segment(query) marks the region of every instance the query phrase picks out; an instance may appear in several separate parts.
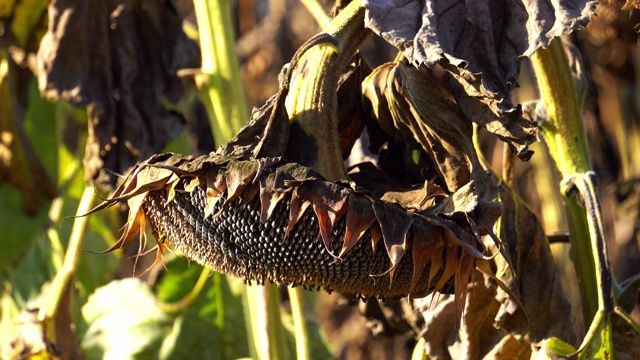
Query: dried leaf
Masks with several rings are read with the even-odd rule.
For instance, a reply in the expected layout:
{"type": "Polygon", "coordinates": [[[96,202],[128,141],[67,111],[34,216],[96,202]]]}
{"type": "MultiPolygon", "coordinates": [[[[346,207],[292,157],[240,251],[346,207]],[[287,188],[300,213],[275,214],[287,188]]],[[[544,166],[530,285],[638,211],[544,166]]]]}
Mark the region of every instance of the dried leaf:
{"type": "Polygon", "coordinates": [[[311,202],[314,211],[317,217],[322,237],[326,248],[329,253],[333,255],[331,246],[333,227],[336,222],[341,219],[347,209],[345,206],[349,197],[347,191],[341,189],[337,186],[327,186],[324,183],[323,186],[316,186],[311,188],[308,194],[305,194],[305,198],[311,202]]]}
{"type": "Polygon", "coordinates": [[[459,254],[460,248],[453,246],[447,246],[444,248],[445,256],[444,264],[444,269],[440,278],[440,279],[434,288],[434,291],[448,290],[444,288],[451,279],[458,269],[459,265],[460,256],[459,254]]]}
{"type": "Polygon", "coordinates": [[[350,250],[360,239],[371,226],[376,218],[371,203],[367,198],[351,194],[348,201],[348,209],[346,215],[345,233],[343,246],[338,256],[340,258],[350,250]]]}
{"type": "Polygon", "coordinates": [[[499,319],[501,326],[515,334],[525,335],[531,342],[538,342],[551,337],[557,337],[573,344],[577,338],[573,330],[570,305],[564,293],[556,272],[552,256],[542,228],[537,218],[515,193],[504,185],[501,195],[504,208],[503,217],[500,222],[499,234],[515,267],[516,278],[507,283],[523,305],[526,313],[530,315],[528,321],[519,314],[510,314],[508,308],[513,308],[512,299],[507,299],[500,314],[499,319]]]}
{"type": "Polygon", "coordinates": [[[363,80],[371,73],[371,69],[364,59],[359,54],[355,54],[353,63],[349,65],[345,72],[340,78],[337,91],[338,106],[337,110],[339,141],[340,149],[344,159],[348,156],[355,142],[360,136],[365,124],[365,116],[362,102],[360,98],[360,87],[363,80]]]}
{"type": "MultiPolygon", "coordinates": [[[[483,170],[472,142],[472,126],[459,112],[456,107],[427,75],[404,62],[382,65],[367,78],[365,95],[381,128],[397,140],[411,144],[412,149],[422,149],[431,157],[440,175],[453,195],[448,198],[440,195],[437,188],[432,188],[438,198],[446,198],[430,210],[433,213],[451,217],[459,213],[470,220],[462,227],[470,230],[474,235],[481,230],[489,234],[495,222],[501,213],[500,204],[493,201],[498,191],[491,176],[483,170]]],[[[394,196],[407,208],[410,196],[417,200],[416,195],[406,191],[401,191],[402,197],[394,196]]],[[[387,190],[384,196],[380,195],[385,201],[395,201],[387,190]]],[[[428,184],[422,192],[423,200],[430,196],[428,184]]]]}
{"type": "MultiPolygon", "coordinates": [[[[119,240],[106,250],[99,252],[100,253],[106,253],[123,248],[127,244],[134,240],[137,234],[144,230],[143,224],[144,226],[146,223],[146,219],[145,214],[143,210],[138,210],[140,211],[134,212],[130,211],[128,217],[127,223],[125,225],[123,233],[119,239],[119,240]]],[[[140,208],[142,199],[147,194],[142,194],[137,196],[139,201],[135,200],[135,197],[131,199],[131,203],[136,207],[140,208]]]]}
{"type": "Polygon", "coordinates": [[[448,99],[428,75],[401,61],[397,65],[394,72],[393,87],[393,99],[388,100],[392,105],[392,113],[395,106],[404,110],[406,117],[394,116],[394,121],[409,121],[408,126],[411,130],[417,142],[432,158],[438,167],[441,178],[445,180],[450,191],[454,192],[471,180],[473,171],[480,171],[481,168],[471,141],[472,135],[472,126],[460,113],[455,103],[448,99]]]}
{"type": "Polygon", "coordinates": [[[509,335],[502,338],[499,343],[492,347],[490,351],[483,358],[487,360],[496,359],[526,359],[531,358],[532,350],[530,345],[525,342],[521,342],[514,336],[509,335]]]}
{"type": "MultiPolygon", "coordinates": [[[[225,193],[227,189],[226,181],[224,175],[222,171],[207,173],[206,190],[207,202],[204,211],[204,217],[207,218],[212,215],[215,207],[218,202],[222,197],[225,193]]],[[[170,195],[166,197],[169,199],[172,197],[170,195]]]]}
{"type": "Polygon", "coordinates": [[[238,198],[245,187],[251,183],[254,177],[258,167],[257,163],[253,161],[240,161],[238,162],[230,162],[227,167],[226,176],[227,197],[225,201],[225,204],[230,202],[238,198]]]}
{"type": "Polygon", "coordinates": [[[382,235],[387,252],[391,261],[391,269],[395,268],[405,254],[407,246],[407,233],[413,221],[410,215],[397,206],[390,204],[385,204],[373,201],[373,208],[376,218],[380,225],[382,235]]]}
{"type": "Polygon", "coordinates": [[[427,341],[426,351],[428,356],[436,358],[465,359],[487,359],[504,358],[529,359],[531,352],[532,346],[525,342],[521,342],[515,337],[504,330],[496,327],[495,319],[500,309],[501,304],[497,299],[497,289],[491,278],[484,276],[479,272],[474,272],[464,299],[464,310],[460,320],[458,307],[460,302],[455,301],[456,295],[439,295],[433,294],[429,297],[414,300],[414,304],[423,315],[425,322],[424,331],[422,335],[427,341]]]}
{"type": "MultiPolygon", "coordinates": [[[[440,228],[419,222],[414,222],[412,227],[413,233],[412,257],[413,267],[413,275],[409,293],[412,293],[428,262],[431,261],[433,266],[433,262],[432,258],[436,251],[438,243],[442,241],[442,234],[440,228]]],[[[426,288],[430,288],[430,282],[426,288]]],[[[429,277],[429,283],[432,277],[429,277]]]]}
{"type": "MultiPolygon", "coordinates": [[[[464,358],[471,359],[481,359],[503,337],[508,337],[505,331],[501,331],[496,328],[494,322],[495,317],[500,307],[500,303],[495,300],[496,294],[496,287],[486,278],[479,273],[477,271],[468,287],[468,297],[465,293],[466,306],[464,306],[464,312],[460,327],[460,346],[455,348],[466,348],[464,358]]],[[[459,300],[455,298],[454,305],[458,314],[459,300]]],[[[456,354],[452,354],[454,358],[457,358],[456,354]]],[[[525,346],[530,347],[526,343],[525,346]]]]}
{"type": "Polygon", "coordinates": [[[40,90],[50,99],[63,99],[88,108],[90,129],[85,154],[84,164],[87,178],[99,185],[113,186],[116,180],[108,172],[99,172],[103,167],[115,173],[124,173],[132,166],[160,150],[181,131],[184,123],[183,117],[165,108],[162,101],[176,101],[182,96],[183,88],[182,82],[176,74],[178,69],[199,67],[199,55],[197,45],[182,32],[182,22],[169,2],[154,2],[144,5],[128,0],[114,0],[95,3],[60,0],[49,5],[49,28],[42,41],[38,53],[38,78],[40,90]]]}
{"type": "Polygon", "coordinates": [[[457,85],[453,90],[460,107],[471,105],[468,117],[492,130],[517,149],[519,154],[525,158],[531,155],[525,146],[535,140],[535,127],[522,119],[519,109],[510,102],[510,91],[516,88],[520,57],[532,55],[539,47],[546,47],[553,38],[576,30],[588,21],[595,7],[595,1],[564,2],[556,3],[533,1],[507,1],[491,5],[487,2],[421,1],[392,1],[368,0],[363,3],[367,10],[365,24],[371,29],[401,51],[413,65],[418,66],[423,64],[430,68],[438,64],[444,67],[457,85]]]}
{"type": "Polygon", "coordinates": [[[254,108],[250,119],[248,122],[233,139],[219,149],[216,153],[227,155],[240,160],[246,160],[258,158],[269,158],[282,156],[285,152],[289,134],[289,129],[288,116],[285,108],[281,103],[286,95],[281,90],[277,94],[273,96],[260,108],[254,108]]]}
{"type": "Polygon", "coordinates": [[[290,202],[290,210],[287,228],[286,229],[284,239],[286,239],[293,228],[304,214],[306,210],[311,204],[310,202],[303,199],[300,195],[300,193],[302,186],[309,186],[309,184],[304,184],[300,187],[298,187],[293,190],[290,202]]]}

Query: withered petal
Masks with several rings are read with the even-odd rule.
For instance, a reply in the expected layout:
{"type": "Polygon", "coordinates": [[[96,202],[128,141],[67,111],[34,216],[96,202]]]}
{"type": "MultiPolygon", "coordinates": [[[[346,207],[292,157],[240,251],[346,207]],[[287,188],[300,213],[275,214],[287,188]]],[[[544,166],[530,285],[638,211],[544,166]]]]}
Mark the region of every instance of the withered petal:
{"type": "Polygon", "coordinates": [[[373,210],[371,202],[365,197],[356,195],[355,193],[349,194],[348,207],[346,214],[346,226],[343,246],[338,256],[340,258],[346,254],[361,238],[367,230],[369,230],[376,219],[373,210]]]}
{"type": "Polygon", "coordinates": [[[412,217],[409,215],[398,206],[393,204],[387,204],[376,201],[373,201],[373,208],[375,215],[380,225],[383,239],[388,254],[391,261],[392,268],[396,266],[404,255],[406,251],[407,243],[407,233],[413,221],[412,217]]]}
{"type": "Polygon", "coordinates": [[[443,243],[442,236],[442,230],[438,227],[418,222],[414,222],[412,227],[413,233],[412,262],[413,260],[413,276],[409,292],[412,293],[428,262],[431,261],[433,267],[433,262],[432,258],[436,250],[439,243],[443,243]]]}

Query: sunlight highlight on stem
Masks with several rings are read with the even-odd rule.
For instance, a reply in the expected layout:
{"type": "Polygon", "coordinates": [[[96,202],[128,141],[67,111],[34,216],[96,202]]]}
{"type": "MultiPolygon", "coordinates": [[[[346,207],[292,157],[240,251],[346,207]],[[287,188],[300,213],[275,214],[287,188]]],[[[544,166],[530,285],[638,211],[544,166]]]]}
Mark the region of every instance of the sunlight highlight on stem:
{"type": "MultiPolygon", "coordinates": [[[[585,173],[591,169],[587,145],[582,109],[566,53],[560,38],[555,38],[546,49],[539,49],[531,57],[542,99],[548,118],[541,126],[541,132],[549,147],[550,153],[562,178],[578,173],[585,173]]],[[[565,208],[571,234],[572,256],[578,279],[583,308],[584,324],[588,329],[598,309],[598,294],[595,265],[592,251],[586,211],[577,204],[575,200],[565,196],[565,208]]]]}

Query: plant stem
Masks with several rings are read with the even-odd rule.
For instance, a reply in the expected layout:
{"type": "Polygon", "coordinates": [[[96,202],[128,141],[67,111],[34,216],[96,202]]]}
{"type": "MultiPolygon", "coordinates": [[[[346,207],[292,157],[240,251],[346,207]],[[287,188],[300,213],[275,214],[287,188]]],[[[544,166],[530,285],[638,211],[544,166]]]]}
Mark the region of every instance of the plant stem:
{"type": "Polygon", "coordinates": [[[274,284],[266,284],[264,287],[266,292],[267,304],[267,330],[270,342],[271,342],[271,357],[276,360],[289,358],[285,341],[285,330],[282,324],[282,320],[280,308],[280,299],[279,288],[274,284]]]}
{"type": "Polygon", "coordinates": [[[200,45],[202,56],[202,65],[201,72],[196,75],[196,83],[208,113],[216,142],[221,145],[231,139],[246,122],[248,118],[248,114],[244,91],[241,81],[238,61],[235,49],[235,43],[231,18],[230,0],[194,0],[194,6],[199,27],[200,45]]]}
{"type": "Polygon", "coordinates": [[[306,325],[304,303],[303,289],[300,287],[293,287],[289,286],[288,290],[291,306],[296,344],[296,352],[298,360],[308,360],[310,357],[308,342],[308,334],[306,325]]]}
{"type": "Polygon", "coordinates": [[[294,124],[291,131],[299,131],[294,135],[301,140],[299,153],[292,154],[291,160],[312,168],[331,181],[346,178],[343,167],[341,153],[338,140],[337,99],[337,86],[340,75],[358,48],[371,32],[364,27],[364,11],[359,0],[355,0],[342,10],[325,28],[324,32],[335,39],[336,43],[321,42],[306,51],[291,71],[292,75],[289,94],[286,99],[286,105],[290,120],[294,124]]]}
{"type": "MultiPolygon", "coordinates": [[[[195,80],[209,116],[216,143],[223,144],[233,138],[249,118],[235,47],[230,0],[195,0],[194,5],[199,28],[200,46],[202,54],[202,68],[195,80]]],[[[273,314],[265,306],[269,301],[270,292],[247,288],[243,293],[243,301],[248,337],[252,346],[249,352],[260,357],[268,355],[272,349],[278,349],[269,335],[269,329],[262,325],[266,324],[275,328],[282,325],[277,311],[277,321],[268,318],[273,314]]],[[[223,282],[227,280],[223,274],[213,273],[214,286],[220,299],[216,304],[216,324],[224,332],[225,318],[225,308],[223,298],[223,282]]],[[[283,330],[273,330],[278,333],[283,330]]]]}
{"type": "Polygon", "coordinates": [[[265,286],[250,286],[245,288],[246,298],[249,306],[248,312],[250,323],[249,327],[255,348],[255,356],[260,359],[287,359],[284,338],[283,328],[280,314],[280,299],[277,286],[270,284],[265,286]]]}
{"type": "MultiPolygon", "coordinates": [[[[76,214],[77,216],[74,221],[62,267],[55,276],[45,298],[46,302],[43,307],[39,310],[38,316],[38,320],[45,325],[47,332],[54,329],[53,322],[67,292],[71,290],[76,273],[80,258],[79,254],[85,235],[89,219],[87,216],[80,216],[87,213],[91,209],[96,197],[94,190],[90,187],[86,187],[82,195],[76,214]]],[[[55,333],[49,333],[50,339],[55,340],[55,333]]]]}
{"type": "MultiPolygon", "coordinates": [[[[581,105],[567,57],[560,37],[552,41],[547,49],[540,49],[531,57],[548,120],[541,124],[541,130],[557,168],[563,179],[577,173],[585,173],[591,169],[581,105]]],[[[589,232],[589,227],[585,210],[578,205],[575,200],[564,195],[568,223],[571,235],[572,257],[577,276],[581,297],[584,324],[588,329],[598,309],[598,291],[594,258],[589,232]]]]}
{"type": "MultiPolygon", "coordinates": [[[[175,302],[167,303],[160,303],[160,308],[164,311],[170,313],[177,313],[183,310],[196,299],[203,289],[211,273],[211,269],[204,267],[201,272],[196,283],[191,291],[185,296],[181,299],[175,302]]],[[[216,324],[222,328],[217,322],[218,318],[218,314],[216,314],[216,324]]]]}
{"type": "Polygon", "coordinates": [[[316,0],[301,0],[301,2],[312,16],[313,16],[316,22],[322,27],[328,23],[330,19],[325,10],[320,3],[316,0]]]}

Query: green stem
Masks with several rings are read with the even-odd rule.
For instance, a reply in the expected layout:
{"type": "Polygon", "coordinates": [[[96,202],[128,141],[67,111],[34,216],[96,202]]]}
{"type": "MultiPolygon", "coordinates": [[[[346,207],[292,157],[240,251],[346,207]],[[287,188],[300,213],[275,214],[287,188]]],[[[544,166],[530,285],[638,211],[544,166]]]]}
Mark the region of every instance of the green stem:
{"type": "Polygon", "coordinates": [[[255,347],[256,357],[260,359],[287,359],[286,349],[284,337],[284,329],[282,325],[280,310],[280,299],[278,291],[278,287],[272,284],[268,284],[264,286],[250,286],[245,289],[249,307],[250,325],[251,332],[250,336],[253,340],[253,344],[255,347]]]}
{"type": "Polygon", "coordinates": [[[292,160],[312,168],[329,180],[346,179],[338,140],[337,99],[337,86],[339,78],[345,67],[364,40],[369,36],[370,32],[364,26],[364,11],[359,0],[354,0],[327,25],[324,32],[333,38],[335,42],[320,42],[305,52],[291,70],[290,89],[285,103],[291,123],[296,123],[300,133],[295,136],[303,140],[300,153],[292,155],[292,160]]]}
{"type": "MultiPolygon", "coordinates": [[[[89,217],[83,215],[89,212],[95,200],[96,196],[92,187],[86,187],[82,195],[77,211],[72,229],[62,267],[53,280],[45,298],[46,302],[39,311],[38,316],[38,321],[45,324],[47,331],[55,329],[53,322],[65,296],[66,292],[73,288],[72,286],[77,270],[80,258],[79,254],[81,250],[87,227],[89,221],[89,217]]],[[[51,333],[49,339],[55,339],[55,334],[51,333]]]]}
{"type": "MultiPolygon", "coordinates": [[[[195,78],[201,100],[203,101],[209,117],[214,137],[217,144],[223,144],[231,140],[246,122],[249,116],[235,48],[235,41],[233,30],[231,9],[229,0],[193,0],[197,19],[202,57],[202,67],[200,72],[195,78]]],[[[255,296],[249,296],[250,290],[246,288],[243,294],[243,304],[252,354],[260,351],[261,343],[269,349],[269,345],[259,342],[260,337],[256,335],[255,317],[268,316],[264,312],[254,311],[261,306],[256,304],[260,299],[255,296]]],[[[216,304],[216,325],[224,332],[225,322],[225,308],[223,298],[223,287],[226,277],[218,273],[213,273],[213,281],[216,292],[221,298],[216,304]]]]}
{"type": "Polygon", "coordinates": [[[277,360],[290,358],[287,353],[287,349],[285,339],[280,308],[280,295],[278,286],[274,284],[267,284],[265,285],[267,300],[267,328],[269,338],[271,342],[271,355],[273,359],[277,360]]]}
{"type": "Polygon", "coordinates": [[[248,114],[244,91],[241,81],[238,60],[236,55],[230,4],[230,0],[195,0],[194,5],[199,28],[200,45],[202,56],[202,64],[201,73],[196,75],[196,83],[208,113],[216,142],[221,145],[234,137],[237,132],[246,122],[248,118],[248,114]]]}
{"type": "Polygon", "coordinates": [[[303,289],[300,287],[289,287],[288,290],[291,306],[296,344],[297,360],[308,360],[310,356],[308,341],[308,335],[305,317],[303,289]]]}
{"type": "Polygon", "coordinates": [[[170,313],[177,313],[183,310],[196,299],[203,289],[211,273],[211,269],[205,267],[202,270],[196,283],[191,291],[185,296],[181,299],[175,302],[167,303],[160,303],[160,308],[164,311],[170,313]]]}
{"type": "Polygon", "coordinates": [[[322,27],[328,23],[330,19],[322,5],[316,0],[301,0],[301,2],[312,16],[313,16],[316,22],[322,27]]]}
{"type": "MultiPolygon", "coordinates": [[[[546,49],[539,49],[531,58],[536,74],[539,87],[548,118],[541,126],[541,132],[549,147],[551,155],[563,179],[577,173],[585,173],[591,169],[581,105],[567,57],[561,39],[556,37],[546,49]]],[[[565,206],[571,236],[572,258],[576,271],[582,302],[582,308],[584,324],[588,329],[598,309],[598,291],[594,258],[586,212],[577,204],[575,200],[565,196],[565,206]]]]}

